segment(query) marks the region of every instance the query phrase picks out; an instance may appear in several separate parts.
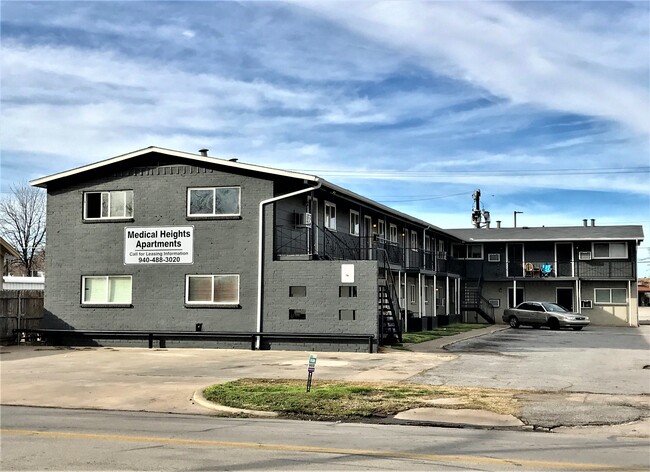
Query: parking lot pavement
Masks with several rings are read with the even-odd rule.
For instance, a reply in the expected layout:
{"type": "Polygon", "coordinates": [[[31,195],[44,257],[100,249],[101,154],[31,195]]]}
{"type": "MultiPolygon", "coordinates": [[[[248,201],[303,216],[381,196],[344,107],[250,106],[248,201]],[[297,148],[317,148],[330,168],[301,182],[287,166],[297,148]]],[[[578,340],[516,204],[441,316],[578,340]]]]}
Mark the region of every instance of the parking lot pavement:
{"type": "Polygon", "coordinates": [[[579,332],[568,330],[555,331],[528,328],[510,329],[456,343],[447,347],[449,352],[461,354],[451,361],[434,369],[427,370],[411,378],[412,382],[439,385],[479,386],[483,387],[572,392],[582,392],[623,395],[650,395],[650,370],[643,367],[650,364],[650,325],[637,328],[589,327],[579,332]]]}
{"type": "MultiPolygon", "coordinates": [[[[0,347],[0,403],[10,405],[25,405],[73,408],[89,408],[213,414],[191,401],[194,391],[212,384],[242,378],[275,378],[306,379],[309,352],[287,351],[260,351],[216,349],[81,348],[61,348],[18,345],[0,347]]],[[[433,368],[453,359],[455,355],[446,353],[424,354],[396,351],[382,354],[319,352],[313,382],[323,379],[337,379],[353,381],[403,381],[425,369],[433,368]]]]}

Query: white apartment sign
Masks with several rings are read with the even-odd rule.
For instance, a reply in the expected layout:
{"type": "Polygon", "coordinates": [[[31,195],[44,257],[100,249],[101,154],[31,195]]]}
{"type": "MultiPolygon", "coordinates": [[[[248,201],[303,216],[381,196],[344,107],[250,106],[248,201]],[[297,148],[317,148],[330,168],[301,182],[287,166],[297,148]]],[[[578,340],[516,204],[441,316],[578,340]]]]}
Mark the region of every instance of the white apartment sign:
{"type": "Polygon", "coordinates": [[[193,264],[193,238],[194,226],[164,226],[162,227],[125,227],[124,246],[124,264],[193,264]]]}

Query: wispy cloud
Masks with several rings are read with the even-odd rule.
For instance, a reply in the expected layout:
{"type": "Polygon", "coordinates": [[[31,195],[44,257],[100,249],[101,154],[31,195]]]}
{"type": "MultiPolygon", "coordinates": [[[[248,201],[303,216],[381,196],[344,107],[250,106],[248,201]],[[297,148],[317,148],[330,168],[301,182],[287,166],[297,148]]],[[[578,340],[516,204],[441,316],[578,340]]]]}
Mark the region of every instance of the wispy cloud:
{"type": "Polygon", "coordinates": [[[511,216],[514,205],[550,225],[596,216],[601,221],[637,221],[649,224],[650,137],[650,5],[643,2],[306,2],[2,2],[1,104],[2,190],[15,181],[39,177],[151,145],[190,151],[208,147],[213,155],[281,168],[312,171],[371,198],[382,199],[439,226],[464,226],[473,190],[481,187],[495,219],[511,216]],[[595,173],[567,171],[561,169],[601,169],[595,173]],[[616,169],[640,169],[634,173],[618,173],[616,169]]]}

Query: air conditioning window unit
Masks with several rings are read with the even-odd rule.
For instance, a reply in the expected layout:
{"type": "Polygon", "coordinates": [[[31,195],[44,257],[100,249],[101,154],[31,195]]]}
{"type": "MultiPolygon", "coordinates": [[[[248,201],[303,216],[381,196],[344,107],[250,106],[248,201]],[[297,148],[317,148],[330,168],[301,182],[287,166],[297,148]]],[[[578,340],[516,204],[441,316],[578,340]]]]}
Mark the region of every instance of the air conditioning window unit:
{"type": "Polygon", "coordinates": [[[592,300],[581,300],[581,308],[592,309],[593,307],[592,300]]]}
{"type": "Polygon", "coordinates": [[[310,226],[312,222],[311,213],[295,213],[295,225],[298,226],[310,226]]]}
{"type": "Polygon", "coordinates": [[[489,299],[489,303],[495,308],[499,308],[500,306],[500,299],[489,299]]]}
{"type": "Polygon", "coordinates": [[[582,251],[580,252],[579,253],[579,260],[590,260],[592,259],[592,255],[590,251],[582,251]]]}
{"type": "Polygon", "coordinates": [[[488,254],[488,262],[500,262],[500,254],[498,253],[490,253],[492,254],[488,254]]]}

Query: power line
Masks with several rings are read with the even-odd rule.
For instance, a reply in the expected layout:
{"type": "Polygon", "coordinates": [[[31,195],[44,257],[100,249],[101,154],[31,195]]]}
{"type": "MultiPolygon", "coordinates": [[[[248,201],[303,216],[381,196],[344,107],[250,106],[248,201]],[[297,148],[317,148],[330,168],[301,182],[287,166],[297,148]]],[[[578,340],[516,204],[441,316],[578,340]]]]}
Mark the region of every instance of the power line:
{"type": "Polygon", "coordinates": [[[505,176],[518,176],[563,175],[606,175],[629,174],[641,174],[650,173],[650,166],[642,166],[638,167],[594,168],[586,169],[582,168],[550,169],[521,169],[467,170],[437,170],[433,171],[415,170],[346,170],[320,169],[292,169],[296,172],[341,176],[350,175],[414,175],[430,177],[435,176],[466,175],[478,174],[482,175],[505,176]]]}

